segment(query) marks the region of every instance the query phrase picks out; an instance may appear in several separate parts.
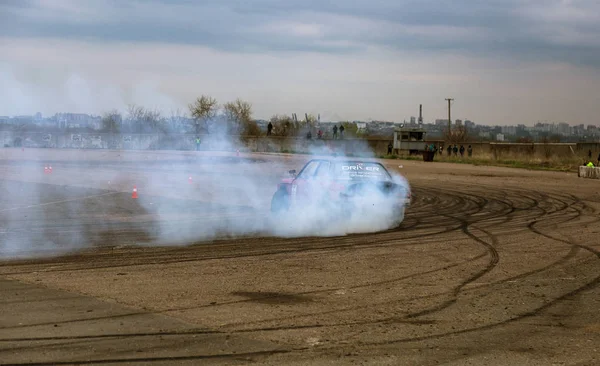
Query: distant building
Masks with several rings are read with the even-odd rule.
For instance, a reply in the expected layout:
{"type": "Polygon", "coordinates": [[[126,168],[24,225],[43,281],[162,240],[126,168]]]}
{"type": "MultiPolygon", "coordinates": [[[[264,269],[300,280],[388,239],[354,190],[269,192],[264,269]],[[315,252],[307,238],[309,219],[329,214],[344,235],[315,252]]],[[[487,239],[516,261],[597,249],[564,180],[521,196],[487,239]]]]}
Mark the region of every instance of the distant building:
{"type": "Polygon", "coordinates": [[[94,128],[99,125],[99,121],[100,117],[93,117],[87,114],[77,113],[58,113],[53,117],[57,122],[57,126],[60,128],[74,128],[89,127],[94,128]]]}
{"type": "Polygon", "coordinates": [[[517,127],[515,126],[502,126],[501,129],[502,134],[507,135],[513,135],[513,136],[517,134],[517,127]]]}
{"type": "Polygon", "coordinates": [[[562,122],[558,124],[558,133],[564,135],[569,135],[571,131],[570,127],[568,123],[566,123],[562,122]]]}
{"type": "Polygon", "coordinates": [[[22,124],[33,123],[34,118],[33,116],[25,115],[21,115],[17,116],[13,116],[10,121],[9,123],[14,124],[22,124]]]}
{"type": "Polygon", "coordinates": [[[496,134],[496,141],[505,141],[505,135],[501,133],[497,133],[499,134],[496,134]]]}
{"type": "Polygon", "coordinates": [[[463,122],[462,120],[458,119],[456,119],[455,122],[456,126],[462,126],[463,122]]]}

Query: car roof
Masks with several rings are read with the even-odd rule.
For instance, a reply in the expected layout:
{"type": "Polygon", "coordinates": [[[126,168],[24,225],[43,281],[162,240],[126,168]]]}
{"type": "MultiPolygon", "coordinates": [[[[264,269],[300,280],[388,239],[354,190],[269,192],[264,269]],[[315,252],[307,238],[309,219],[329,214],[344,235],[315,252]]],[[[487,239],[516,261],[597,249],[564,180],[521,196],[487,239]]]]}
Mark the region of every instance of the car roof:
{"type": "Polygon", "coordinates": [[[321,162],[342,163],[353,163],[372,164],[377,164],[382,166],[384,165],[377,161],[366,160],[347,158],[336,158],[332,159],[320,158],[315,158],[317,159],[312,159],[308,161],[305,165],[309,163],[314,161],[321,162]]]}

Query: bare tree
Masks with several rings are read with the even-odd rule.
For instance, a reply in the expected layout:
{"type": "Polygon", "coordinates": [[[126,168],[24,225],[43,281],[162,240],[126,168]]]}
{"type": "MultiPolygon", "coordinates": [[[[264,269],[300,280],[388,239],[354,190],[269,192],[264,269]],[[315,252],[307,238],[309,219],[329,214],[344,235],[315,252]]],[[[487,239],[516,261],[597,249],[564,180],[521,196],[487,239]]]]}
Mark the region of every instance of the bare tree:
{"type": "Polygon", "coordinates": [[[280,136],[296,136],[300,129],[299,123],[296,122],[292,117],[285,115],[273,115],[270,120],[273,126],[273,134],[280,136]]]}
{"type": "Polygon", "coordinates": [[[147,133],[151,132],[164,131],[166,126],[166,121],[158,110],[153,111],[137,105],[133,104],[128,106],[127,119],[131,125],[133,132],[142,133],[146,132],[147,133]]]}
{"type": "Polygon", "coordinates": [[[553,154],[553,148],[551,144],[554,143],[551,138],[549,138],[546,134],[539,139],[539,141],[542,145],[542,148],[543,154],[546,160],[547,160],[551,158],[553,154]]]}
{"type": "Polygon", "coordinates": [[[242,124],[247,122],[251,120],[252,108],[250,103],[237,99],[236,101],[232,102],[225,103],[224,108],[225,113],[227,118],[231,121],[235,123],[242,124]]]}
{"type": "Polygon", "coordinates": [[[133,104],[129,104],[127,110],[127,117],[126,119],[130,128],[132,132],[141,132],[141,117],[144,111],[143,107],[133,104]]]}
{"type": "Polygon", "coordinates": [[[309,127],[315,127],[317,123],[317,117],[313,116],[315,115],[305,113],[305,120],[304,120],[308,128],[309,127]]]}
{"type": "Polygon", "coordinates": [[[244,135],[255,135],[260,134],[260,130],[255,122],[252,118],[252,108],[251,104],[238,98],[233,102],[226,103],[223,108],[226,116],[229,123],[233,123],[230,126],[230,131],[232,130],[244,135]]]}
{"type": "Polygon", "coordinates": [[[203,95],[196,99],[193,103],[188,106],[192,117],[194,120],[196,134],[199,134],[200,127],[200,123],[204,123],[207,133],[209,133],[209,121],[216,116],[217,111],[219,106],[218,105],[217,100],[209,96],[203,95]]]}
{"type": "Polygon", "coordinates": [[[119,133],[121,128],[122,117],[118,110],[114,109],[113,110],[106,112],[103,116],[101,121],[102,125],[102,130],[106,132],[119,133]]]}
{"type": "Polygon", "coordinates": [[[103,114],[101,122],[102,126],[102,131],[110,133],[109,148],[117,148],[117,135],[121,132],[122,122],[122,117],[118,110],[114,109],[103,114]]]}
{"type": "Polygon", "coordinates": [[[166,127],[167,125],[166,118],[162,116],[161,112],[155,109],[154,111],[146,110],[144,117],[144,124],[153,132],[166,132],[166,127]]]}
{"type": "Polygon", "coordinates": [[[168,119],[168,124],[170,129],[174,131],[180,131],[184,123],[187,119],[187,115],[179,109],[175,110],[175,111],[171,110],[171,113],[169,118],[168,119]]]}
{"type": "Polygon", "coordinates": [[[456,125],[449,130],[447,128],[444,132],[444,136],[445,140],[450,144],[458,144],[466,142],[469,138],[469,134],[466,126],[462,125],[458,126],[456,125]]]}

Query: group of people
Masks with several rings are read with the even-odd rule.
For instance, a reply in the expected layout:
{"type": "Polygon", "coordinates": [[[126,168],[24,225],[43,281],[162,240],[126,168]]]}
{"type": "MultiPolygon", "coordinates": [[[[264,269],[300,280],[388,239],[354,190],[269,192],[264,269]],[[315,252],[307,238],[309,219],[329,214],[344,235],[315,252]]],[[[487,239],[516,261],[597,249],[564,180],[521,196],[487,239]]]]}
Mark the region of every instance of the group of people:
{"type": "MultiPolygon", "coordinates": [[[[340,124],[339,129],[337,125],[334,125],[332,129],[333,135],[333,139],[338,139],[338,131],[339,133],[339,138],[342,139],[344,138],[344,132],[345,128],[344,126],[340,124]]],[[[272,135],[273,125],[270,121],[267,127],[267,136],[271,136],[272,135]]],[[[323,130],[319,129],[317,132],[317,139],[322,139],[324,135],[323,130]]],[[[307,140],[308,139],[312,139],[312,132],[309,128],[309,130],[306,135],[307,140]]]]}
{"type": "MultiPolygon", "coordinates": [[[[470,145],[465,149],[464,145],[460,145],[460,147],[459,148],[456,144],[452,145],[449,145],[446,150],[448,156],[455,155],[453,156],[458,156],[459,153],[462,158],[464,155],[465,151],[467,151],[467,155],[471,158],[473,150],[471,145],[470,145]]],[[[440,144],[439,152],[440,150],[440,154],[442,154],[443,150],[443,148],[440,144]]]]}
{"type": "MultiPolygon", "coordinates": [[[[471,157],[473,152],[472,146],[470,144],[466,149],[463,144],[459,146],[455,144],[454,145],[450,144],[446,149],[448,157],[449,156],[453,155],[457,157],[459,153],[462,158],[466,150],[468,156],[471,157]]],[[[434,144],[425,145],[425,151],[433,151],[437,153],[438,151],[441,156],[443,153],[444,149],[443,145],[440,144],[437,150],[434,144]]]]}
{"type": "MultiPolygon", "coordinates": [[[[470,158],[473,152],[472,146],[470,145],[465,149],[464,144],[459,147],[455,144],[453,146],[449,145],[446,150],[447,150],[447,155],[450,156],[453,154],[454,156],[458,156],[459,152],[461,157],[464,156],[465,150],[470,158]]],[[[443,145],[440,144],[439,148],[436,148],[435,144],[425,144],[425,151],[432,151],[439,154],[442,155],[444,150],[443,145]]],[[[391,155],[393,151],[393,145],[391,141],[388,145],[387,155],[391,155]]]]}
{"type": "MultiPolygon", "coordinates": [[[[334,139],[338,139],[338,130],[339,132],[339,139],[343,139],[344,135],[344,131],[345,129],[343,125],[340,125],[339,130],[337,126],[338,125],[334,125],[332,129],[333,134],[332,137],[334,139]]],[[[323,130],[319,129],[317,132],[317,139],[323,139],[323,130]]],[[[311,139],[312,138],[312,134],[311,130],[309,130],[306,135],[307,139],[311,139]]]]}

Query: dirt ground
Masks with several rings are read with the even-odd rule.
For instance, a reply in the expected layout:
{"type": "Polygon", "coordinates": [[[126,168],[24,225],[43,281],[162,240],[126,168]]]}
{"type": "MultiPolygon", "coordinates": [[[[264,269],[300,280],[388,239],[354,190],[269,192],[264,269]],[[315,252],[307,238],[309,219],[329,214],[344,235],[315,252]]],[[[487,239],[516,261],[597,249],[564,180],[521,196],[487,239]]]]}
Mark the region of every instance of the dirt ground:
{"type": "Polygon", "coordinates": [[[388,168],[402,173],[411,184],[415,199],[401,226],[386,231],[342,236],[285,238],[266,235],[262,222],[281,172],[302,167],[308,156],[178,152],[138,152],[6,149],[0,151],[0,294],[0,364],[173,364],[358,365],[592,365],[600,363],[600,181],[581,179],[575,174],[411,161],[382,161],[388,168]],[[250,197],[234,197],[237,205],[230,206],[238,175],[253,174],[253,165],[261,165],[260,188],[250,197]],[[251,232],[229,235],[223,223],[233,219],[257,228],[251,232]],[[131,199],[133,184],[138,188],[139,199],[131,199]],[[220,227],[210,238],[205,235],[210,227],[220,227]],[[43,174],[45,165],[53,166],[53,174],[43,174]],[[165,231],[182,235],[164,237],[165,231]]]}

